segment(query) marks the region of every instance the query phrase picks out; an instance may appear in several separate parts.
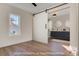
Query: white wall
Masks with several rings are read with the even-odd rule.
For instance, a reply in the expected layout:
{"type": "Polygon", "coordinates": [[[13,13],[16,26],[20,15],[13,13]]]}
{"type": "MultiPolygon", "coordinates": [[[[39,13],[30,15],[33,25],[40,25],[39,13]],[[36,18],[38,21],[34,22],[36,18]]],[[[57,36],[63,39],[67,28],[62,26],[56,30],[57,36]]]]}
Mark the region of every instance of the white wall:
{"type": "Polygon", "coordinates": [[[67,20],[69,23],[67,25],[69,26],[70,22],[69,22],[70,20],[69,15],[70,17],[69,12],[68,14],[60,15],[58,17],[58,15],[55,17],[53,17],[53,16],[49,18],[50,20],[51,22],[52,20],[52,25],[49,26],[52,26],[52,31],[57,31],[58,28],[58,31],[63,31],[63,29],[66,29],[66,31],[69,31],[70,27],[68,27],[66,25],[67,20]],[[57,24],[57,22],[60,22],[62,24],[57,24]],[[59,27],[59,25],[60,25],[60,26],[59,27]]]}
{"type": "MultiPolygon", "coordinates": [[[[77,55],[79,56],[79,26],[78,26],[78,52],[77,55]]],[[[79,19],[79,3],[78,3],[78,19],[79,19]]],[[[79,21],[78,22],[79,22],[79,21]]],[[[79,24],[79,23],[78,23],[79,24]]]]}
{"type": "Polygon", "coordinates": [[[79,21],[78,16],[79,18],[78,14],[79,16],[78,4],[70,4],[70,44],[72,48],[72,49],[77,51],[78,49],[78,45],[79,41],[78,43],[79,37],[78,39],[79,34],[78,36],[79,32],[79,29],[78,31],[79,25],[79,21]]]}
{"type": "Polygon", "coordinates": [[[0,47],[9,46],[10,45],[19,43],[28,41],[32,40],[32,18],[33,18],[31,13],[29,13],[18,8],[13,7],[5,4],[0,4],[0,47]],[[21,27],[21,35],[13,36],[9,36],[9,15],[12,14],[16,14],[20,16],[21,18],[21,25],[20,23],[21,27]]]}

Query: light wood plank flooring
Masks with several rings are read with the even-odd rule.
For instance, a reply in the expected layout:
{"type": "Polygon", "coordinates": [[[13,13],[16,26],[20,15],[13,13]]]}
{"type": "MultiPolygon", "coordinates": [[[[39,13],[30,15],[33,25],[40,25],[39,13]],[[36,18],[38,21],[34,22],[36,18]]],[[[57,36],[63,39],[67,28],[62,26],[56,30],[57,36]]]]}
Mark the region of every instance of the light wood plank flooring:
{"type": "Polygon", "coordinates": [[[65,49],[62,45],[68,46],[69,44],[66,43],[62,43],[49,40],[49,43],[47,44],[40,43],[35,41],[31,41],[18,44],[6,47],[2,48],[0,48],[0,56],[67,56],[71,55],[71,53],[65,49]]]}

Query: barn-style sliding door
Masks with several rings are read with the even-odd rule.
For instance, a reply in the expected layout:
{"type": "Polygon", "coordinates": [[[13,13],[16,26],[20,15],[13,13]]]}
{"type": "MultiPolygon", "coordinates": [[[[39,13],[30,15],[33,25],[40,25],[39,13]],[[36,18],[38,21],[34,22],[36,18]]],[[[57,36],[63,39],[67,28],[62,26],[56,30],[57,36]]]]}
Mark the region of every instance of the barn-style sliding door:
{"type": "Polygon", "coordinates": [[[44,43],[48,43],[48,24],[47,26],[48,20],[48,14],[45,12],[44,12],[34,15],[33,24],[33,40],[44,43]]]}

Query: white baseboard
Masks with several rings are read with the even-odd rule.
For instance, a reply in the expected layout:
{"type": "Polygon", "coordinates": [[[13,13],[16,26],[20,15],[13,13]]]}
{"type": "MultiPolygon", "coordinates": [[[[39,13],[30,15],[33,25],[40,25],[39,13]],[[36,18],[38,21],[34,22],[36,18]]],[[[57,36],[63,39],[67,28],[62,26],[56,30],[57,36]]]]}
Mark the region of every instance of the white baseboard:
{"type": "Polygon", "coordinates": [[[19,40],[15,41],[11,40],[4,40],[0,41],[0,48],[9,46],[21,43],[30,41],[32,40],[19,40]]]}

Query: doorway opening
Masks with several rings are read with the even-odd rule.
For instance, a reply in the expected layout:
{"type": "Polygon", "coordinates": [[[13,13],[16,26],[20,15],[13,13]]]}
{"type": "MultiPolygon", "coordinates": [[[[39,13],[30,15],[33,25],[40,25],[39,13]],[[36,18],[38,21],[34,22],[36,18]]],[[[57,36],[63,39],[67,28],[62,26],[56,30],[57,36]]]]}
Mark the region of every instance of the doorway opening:
{"type": "MultiPolygon", "coordinates": [[[[53,42],[53,44],[55,47],[54,48],[57,48],[58,46],[58,52],[60,50],[59,47],[61,47],[61,51],[63,46],[66,50],[70,51],[70,13],[69,6],[67,6],[63,8],[58,8],[51,10],[53,11],[48,12],[48,43],[53,42]],[[54,43],[55,43],[55,44],[54,45],[54,43]]],[[[55,50],[57,49],[53,49],[55,50]]]]}

